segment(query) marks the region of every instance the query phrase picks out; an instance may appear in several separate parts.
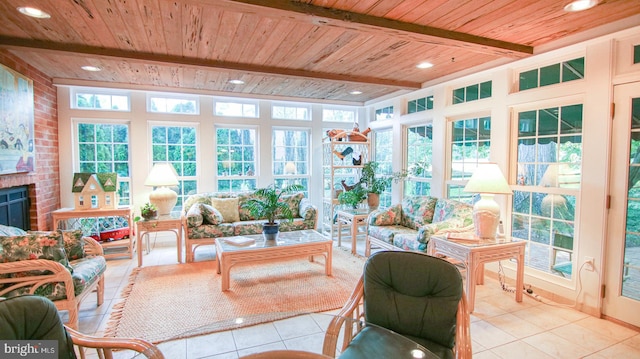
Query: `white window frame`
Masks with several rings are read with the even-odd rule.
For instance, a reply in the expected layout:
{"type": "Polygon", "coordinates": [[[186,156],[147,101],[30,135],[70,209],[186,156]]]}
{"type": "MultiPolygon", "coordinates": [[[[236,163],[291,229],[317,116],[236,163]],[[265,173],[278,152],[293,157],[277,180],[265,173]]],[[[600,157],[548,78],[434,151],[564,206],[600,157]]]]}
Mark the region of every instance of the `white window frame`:
{"type": "Polygon", "coordinates": [[[146,95],[146,100],[147,112],[152,113],[162,114],[181,115],[187,115],[191,116],[200,114],[200,105],[199,96],[195,95],[175,94],[162,93],[158,93],[148,92],[146,95]],[[152,102],[154,99],[175,100],[177,101],[182,100],[189,101],[193,101],[195,105],[195,113],[181,112],[173,112],[168,110],[164,111],[156,110],[158,111],[152,109],[152,102]]]}
{"type": "Polygon", "coordinates": [[[96,88],[78,87],[71,87],[69,92],[70,94],[70,108],[79,110],[100,111],[108,111],[127,112],[131,112],[131,92],[127,91],[107,89],[96,88]],[[77,101],[78,95],[110,96],[111,96],[111,102],[113,105],[113,96],[119,96],[127,98],[127,109],[100,108],[90,107],[79,107],[77,101]]]}
{"type": "Polygon", "coordinates": [[[278,120],[290,120],[307,121],[311,121],[311,106],[303,104],[296,103],[276,102],[271,103],[271,118],[278,120]],[[287,113],[287,110],[291,111],[293,110],[296,114],[296,118],[278,117],[276,115],[275,107],[282,107],[285,113],[287,113]],[[302,117],[298,117],[298,110],[305,110],[306,113],[302,117]]]}
{"type": "Polygon", "coordinates": [[[348,123],[352,124],[354,123],[358,123],[359,119],[359,114],[358,107],[352,106],[344,106],[326,105],[322,105],[322,122],[348,123]],[[352,112],[354,115],[354,120],[343,120],[329,119],[325,118],[325,111],[339,111],[352,112]]]}
{"type": "Polygon", "coordinates": [[[260,118],[260,109],[258,100],[242,99],[234,98],[218,97],[214,97],[213,110],[213,116],[219,117],[223,117],[230,118],[228,117],[243,118],[260,118]],[[240,105],[242,108],[242,114],[238,115],[233,115],[221,114],[217,113],[217,108],[218,104],[231,104],[240,105]],[[244,106],[249,105],[254,107],[255,112],[254,116],[245,115],[244,106]]]}
{"type": "MultiPolygon", "coordinates": [[[[311,156],[312,148],[311,144],[312,132],[310,128],[303,128],[273,127],[271,131],[271,138],[273,151],[272,158],[272,172],[275,182],[279,182],[283,184],[302,184],[305,188],[305,194],[308,198],[309,187],[312,171],[311,164],[311,156]],[[278,157],[276,155],[280,147],[286,151],[289,147],[275,143],[275,131],[286,131],[305,132],[307,136],[306,157],[304,160],[295,160],[291,161],[285,160],[283,161],[278,157]],[[285,173],[284,169],[288,162],[292,162],[298,168],[297,163],[301,162],[306,163],[307,173],[295,173],[291,174],[285,173]]],[[[301,148],[299,145],[295,147],[301,148]]]]}
{"type": "MultiPolygon", "coordinates": [[[[242,174],[230,175],[220,175],[218,172],[218,157],[216,153],[213,158],[215,163],[214,167],[216,176],[216,191],[223,192],[220,188],[220,181],[238,181],[242,182],[240,191],[254,190],[258,182],[258,178],[260,177],[260,158],[259,154],[260,144],[259,142],[260,138],[260,126],[252,126],[219,124],[221,125],[215,125],[213,134],[214,150],[217,154],[219,145],[217,139],[217,133],[218,129],[243,130],[253,130],[255,135],[254,150],[254,163],[253,174],[248,174],[244,168],[242,174]],[[253,183],[253,186],[247,185],[247,183],[253,183]]],[[[228,192],[233,192],[231,187],[228,192]]]]}

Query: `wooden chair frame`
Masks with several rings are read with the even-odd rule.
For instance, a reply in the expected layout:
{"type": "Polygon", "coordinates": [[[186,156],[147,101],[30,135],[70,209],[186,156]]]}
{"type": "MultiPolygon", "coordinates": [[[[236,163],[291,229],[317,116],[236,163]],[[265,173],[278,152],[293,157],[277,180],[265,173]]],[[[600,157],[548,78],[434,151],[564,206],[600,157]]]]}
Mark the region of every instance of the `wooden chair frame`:
{"type": "Polygon", "coordinates": [[[67,326],[65,327],[71,338],[77,353],[81,359],[86,359],[86,349],[95,349],[100,359],[113,359],[113,351],[130,350],[139,353],[150,359],[164,359],[164,355],[157,346],[143,339],[125,338],[111,338],[91,336],[83,334],[67,326]]]}

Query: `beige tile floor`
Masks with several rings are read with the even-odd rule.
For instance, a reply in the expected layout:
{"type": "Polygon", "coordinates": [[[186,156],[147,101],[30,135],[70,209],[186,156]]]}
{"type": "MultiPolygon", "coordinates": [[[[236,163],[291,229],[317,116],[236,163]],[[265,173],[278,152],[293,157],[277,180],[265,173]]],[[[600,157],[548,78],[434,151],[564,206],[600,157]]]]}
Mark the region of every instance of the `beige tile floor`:
{"type": "MultiPolygon", "coordinates": [[[[513,293],[504,293],[497,281],[487,278],[485,284],[477,288],[475,311],[471,317],[471,330],[474,359],[512,358],[524,359],[531,358],[640,358],[640,332],[562,306],[542,303],[526,296],[522,303],[515,302],[513,293]]],[[[325,314],[312,314],[250,327],[158,344],[167,359],[235,358],[252,353],[277,349],[293,349],[320,352],[323,338],[323,331],[331,317],[325,314]]],[[[114,259],[108,261],[105,289],[105,300],[102,306],[96,307],[94,296],[86,299],[80,310],[80,331],[101,336],[107,323],[112,306],[121,301],[120,292],[127,283],[130,271],[138,265],[134,255],[134,259],[114,259]]],[[[157,237],[151,236],[151,252],[144,255],[144,266],[176,263],[175,239],[161,233],[157,237]]],[[[196,250],[196,260],[211,260],[215,257],[213,245],[196,250]]],[[[363,243],[358,242],[358,253],[364,253],[363,243]]]]}

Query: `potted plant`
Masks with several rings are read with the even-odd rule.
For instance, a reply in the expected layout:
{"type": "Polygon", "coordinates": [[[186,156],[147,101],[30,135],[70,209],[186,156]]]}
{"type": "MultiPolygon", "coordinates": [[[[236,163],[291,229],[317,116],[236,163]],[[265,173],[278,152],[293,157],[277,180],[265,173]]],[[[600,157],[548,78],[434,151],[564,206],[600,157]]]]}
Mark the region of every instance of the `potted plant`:
{"type": "Polygon", "coordinates": [[[357,208],[358,204],[362,202],[367,196],[367,193],[359,181],[358,183],[351,188],[342,192],[338,195],[338,200],[340,204],[344,204],[349,205],[353,208],[357,208]]]}
{"type": "Polygon", "coordinates": [[[147,202],[140,208],[141,217],[147,220],[155,219],[158,215],[158,211],[157,207],[153,204],[149,202],[147,202]]]}
{"type": "Polygon", "coordinates": [[[279,229],[279,223],[276,222],[276,218],[281,218],[287,220],[292,220],[294,216],[286,202],[280,201],[282,194],[293,193],[301,191],[305,188],[297,184],[289,185],[281,189],[276,188],[274,183],[267,187],[258,189],[254,192],[254,196],[242,204],[242,207],[248,209],[252,216],[259,218],[264,218],[267,220],[263,225],[263,236],[268,240],[276,240],[279,229]]]}
{"type": "Polygon", "coordinates": [[[369,161],[363,167],[360,182],[366,189],[368,204],[371,209],[376,209],[379,205],[379,195],[390,188],[392,181],[396,182],[406,177],[407,175],[407,171],[402,171],[387,175],[376,176],[376,172],[380,164],[379,162],[369,161]]]}

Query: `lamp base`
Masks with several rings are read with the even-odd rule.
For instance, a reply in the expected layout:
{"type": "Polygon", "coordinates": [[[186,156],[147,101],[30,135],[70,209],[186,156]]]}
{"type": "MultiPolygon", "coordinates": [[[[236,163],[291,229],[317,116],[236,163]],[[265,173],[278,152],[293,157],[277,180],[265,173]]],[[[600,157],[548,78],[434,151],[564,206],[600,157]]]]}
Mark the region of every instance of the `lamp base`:
{"type": "Polygon", "coordinates": [[[158,211],[158,215],[167,215],[171,213],[171,211],[177,202],[177,193],[170,189],[166,187],[157,187],[149,196],[149,202],[153,204],[157,207],[158,211]]]}
{"type": "Polygon", "coordinates": [[[500,210],[499,206],[495,201],[492,194],[480,194],[481,199],[474,204],[473,211],[473,218],[476,234],[479,238],[486,239],[496,239],[497,230],[500,220],[500,210]]]}

